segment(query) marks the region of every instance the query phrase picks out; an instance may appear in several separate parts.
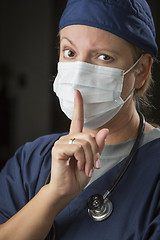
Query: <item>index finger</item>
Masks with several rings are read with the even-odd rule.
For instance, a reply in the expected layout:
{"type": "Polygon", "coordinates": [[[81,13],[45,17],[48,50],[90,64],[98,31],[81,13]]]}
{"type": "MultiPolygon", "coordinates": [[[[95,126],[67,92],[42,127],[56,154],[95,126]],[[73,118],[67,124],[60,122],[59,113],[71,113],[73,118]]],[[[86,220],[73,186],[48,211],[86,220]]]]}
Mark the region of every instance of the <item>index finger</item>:
{"type": "Polygon", "coordinates": [[[72,119],[70,129],[70,134],[80,132],[82,132],[83,128],[84,120],[83,103],[83,99],[81,94],[79,90],[75,90],[74,105],[74,107],[72,119]]]}

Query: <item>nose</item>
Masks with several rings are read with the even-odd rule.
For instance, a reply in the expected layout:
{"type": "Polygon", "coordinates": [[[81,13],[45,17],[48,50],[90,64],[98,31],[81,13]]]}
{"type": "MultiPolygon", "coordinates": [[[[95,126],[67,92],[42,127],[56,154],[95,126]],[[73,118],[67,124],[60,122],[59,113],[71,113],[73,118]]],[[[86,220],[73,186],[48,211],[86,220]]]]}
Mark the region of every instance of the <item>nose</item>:
{"type": "Polygon", "coordinates": [[[88,55],[86,51],[85,53],[82,53],[77,56],[77,61],[85,62],[88,63],[92,63],[91,59],[89,55],[89,53],[88,55]]]}

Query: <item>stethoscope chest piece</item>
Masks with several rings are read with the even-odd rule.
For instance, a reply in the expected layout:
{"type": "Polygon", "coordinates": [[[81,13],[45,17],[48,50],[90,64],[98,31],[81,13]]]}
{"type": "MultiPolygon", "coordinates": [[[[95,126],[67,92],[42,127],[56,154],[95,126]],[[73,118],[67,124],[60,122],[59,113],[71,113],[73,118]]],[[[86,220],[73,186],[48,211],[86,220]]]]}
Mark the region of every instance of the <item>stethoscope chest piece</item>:
{"type": "Polygon", "coordinates": [[[91,218],[95,221],[102,221],[109,217],[111,214],[113,210],[113,206],[111,201],[107,198],[104,199],[102,195],[96,194],[91,196],[90,196],[87,203],[88,209],[88,213],[91,218]]]}

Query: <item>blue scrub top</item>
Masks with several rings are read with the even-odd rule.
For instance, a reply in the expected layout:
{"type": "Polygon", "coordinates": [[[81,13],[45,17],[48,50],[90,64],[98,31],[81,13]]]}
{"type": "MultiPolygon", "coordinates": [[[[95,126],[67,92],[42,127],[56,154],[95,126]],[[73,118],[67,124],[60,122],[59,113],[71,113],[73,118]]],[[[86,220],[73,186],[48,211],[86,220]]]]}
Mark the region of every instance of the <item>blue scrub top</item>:
{"type": "MultiPolygon", "coordinates": [[[[121,168],[124,163],[124,160],[117,165],[87,187],[56,217],[55,222],[56,240],[86,240],[90,239],[95,240],[160,240],[160,139],[156,139],[142,146],[137,152],[132,163],[116,188],[108,197],[113,202],[113,212],[109,218],[101,222],[94,222],[88,215],[86,203],[89,196],[98,193],[103,195],[107,188],[115,179],[121,168]]],[[[31,143],[27,143],[17,151],[14,157],[10,159],[0,174],[0,224],[6,221],[24,206],[27,202],[31,200],[44,184],[51,167],[51,149],[54,143],[62,134],[55,134],[42,137],[31,143]]]]}
{"type": "Polygon", "coordinates": [[[88,215],[86,203],[89,196],[98,193],[103,195],[107,189],[113,182],[117,176],[124,162],[123,161],[117,165],[81,192],[79,196],[70,203],[55,219],[56,239],[64,240],[86,240],[90,239],[95,240],[99,239],[104,240],[160,240],[160,139],[158,139],[146,144],[139,149],[132,163],[116,188],[108,197],[113,202],[113,212],[108,219],[101,222],[94,222],[88,215]]]}

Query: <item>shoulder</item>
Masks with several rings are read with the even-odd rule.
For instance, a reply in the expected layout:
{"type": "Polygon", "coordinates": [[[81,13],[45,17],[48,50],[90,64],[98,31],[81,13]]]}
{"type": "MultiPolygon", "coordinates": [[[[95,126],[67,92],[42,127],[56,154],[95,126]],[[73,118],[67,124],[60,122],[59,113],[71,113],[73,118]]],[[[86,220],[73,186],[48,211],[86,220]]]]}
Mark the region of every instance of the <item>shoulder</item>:
{"type": "MultiPolygon", "coordinates": [[[[58,134],[53,134],[42,136],[38,138],[31,142],[27,142],[22,148],[26,155],[27,154],[33,154],[33,152],[39,153],[40,154],[44,156],[50,151],[56,141],[62,136],[68,133],[56,133],[58,134]]],[[[19,149],[18,150],[19,152],[19,149]]]]}
{"type": "Polygon", "coordinates": [[[6,164],[2,170],[0,174],[0,182],[5,182],[12,185],[13,182],[17,183],[18,188],[21,183],[21,186],[28,195],[29,199],[33,197],[35,193],[37,193],[42,186],[44,185],[45,181],[46,178],[50,170],[51,164],[51,150],[56,140],[62,136],[66,134],[67,133],[62,133],[58,134],[54,134],[43,136],[42,136],[31,142],[28,142],[19,148],[15,153],[13,157],[8,160],[6,164]],[[8,178],[12,179],[10,180],[12,181],[8,182],[8,178]]]}
{"type": "Polygon", "coordinates": [[[160,135],[156,137],[157,138],[152,139],[143,145],[140,149],[143,151],[147,151],[147,153],[151,152],[150,153],[154,152],[156,153],[160,153],[160,135]]]}
{"type": "Polygon", "coordinates": [[[51,150],[55,142],[62,136],[66,134],[67,133],[56,133],[58,134],[53,134],[42,136],[38,138],[31,142],[27,142],[25,145],[20,148],[19,148],[15,154],[14,159],[16,155],[16,158],[17,160],[21,166],[22,169],[28,169],[32,167],[34,170],[38,168],[41,168],[43,164],[50,164],[51,152],[51,150]]]}
{"type": "Polygon", "coordinates": [[[154,172],[157,172],[159,175],[160,169],[160,137],[148,142],[141,147],[140,148],[138,152],[137,151],[137,156],[139,160],[139,164],[142,164],[143,170],[144,168],[150,172],[152,168],[153,173],[154,172]]]}
{"type": "Polygon", "coordinates": [[[158,153],[160,150],[160,129],[156,128],[154,128],[151,130],[146,132],[143,136],[140,144],[141,148],[139,148],[143,151],[147,151],[148,153],[154,151],[156,151],[158,153]]]}
{"type": "Polygon", "coordinates": [[[45,183],[46,178],[50,170],[51,164],[51,150],[54,143],[60,137],[66,133],[60,134],[55,134],[43,136],[38,138],[32,142],[29,142],[20,147],[16,152],[13,157],[9,159],[4,167],[0,173],[0,224],[6,221],[25,205],[28,201],[32,199],[35,195],[45,183]]]}
{"type": "Polygon", "coordinates": [[[29,161],[32,161],[32,167],[36,160],[36,165],[41,164],[41,161],[45,159],[46,158],[48,154],[50,154],[52,148],[55,142],[56,141],[62,136],[66,134],[67,133],[56,133],[58,134],[53,134],[42,136],[34,140],[35,141],[25,143],[23,146],[19,147],[12,158],[8,160],[7,164],[6,165],[10,164],[10,162],[14,162],[18,165],[22,167],[27,164],[28,164],[29,161]]]}

